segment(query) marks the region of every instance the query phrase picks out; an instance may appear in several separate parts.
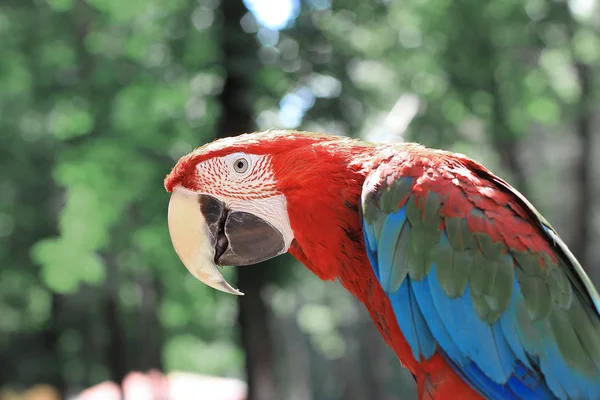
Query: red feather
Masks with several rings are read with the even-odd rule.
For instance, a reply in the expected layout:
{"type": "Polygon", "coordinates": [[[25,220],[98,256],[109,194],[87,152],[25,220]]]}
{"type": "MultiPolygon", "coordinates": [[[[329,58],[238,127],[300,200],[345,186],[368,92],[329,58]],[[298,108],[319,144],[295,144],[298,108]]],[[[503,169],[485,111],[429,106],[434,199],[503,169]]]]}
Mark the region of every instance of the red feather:
{"type": "Polygon", "coordinates": [[[325,135],[314,135],[274,132],[265,133],[238,136],[234,141],[220,140],[182,158],[165,180],[165,186],[169,192],[179,184],[195,190],[194,169],[196,164],[203,160],[239,151],[270,155],[278,184],[277,190],[285,194],[291,224],[295,237],[289,252],[323,280],[340,280],[344,287],[364,303],[383,338],[416,378],[420,399],[483,399],[454,370],[438,352],[428,360],[416,360],[398,325],[391,305],[372,270],[364,245],[359,208],[361,191],[367,175],[376,168],[387,163],[390,174],[414,177],[413,190],[417,197],[425,197],[430,189],[444,196],[442,213],[447,216],[468,216],[469,227],[475,231],[487,233],[495,239],[500,231],[504,242],[516,249],[547,250],[548,244],[542,240],[530,221],[527,212],[508,194],[486,177],[485,168],[465,158],[408,144],[401,147],[377,147],[351,140],[325,135]],[[503,224],[504,230],[494,230],[490,223],[470,212],[476,207],[481,208],[494,224],[503,224]]]}
{"type": "Polygon", "coordinates": [[[429,149],[409,144],[404,155],[393,160],[398,169],[397,176],[411,176],[415,182],[412,189],[416,196],[425,198],[430,190],[442,196],[443,203],[441,211],[442,216],[466,218],[470,229],[474,232],[484,233],[496,241],[501,241],[513,250],[522,251],[543,252],[556,261],[554,252],[541,229],[538,222],[533,220],[530,214],[513,194],[503,188],[508,185],[476,162],[461,155],[429,149]],[[483,214],[472,211],[482,210],[483,214]]]}
{"type": "Polygon", "coordinates": [[[284,158],[273,160],[281,191],[286,195],[291,225],[296,237],[289,252],[323,280],[338,279],[344,287],[364,303],[383,338],[395,352],[402,363],[416,377],[420,399],[482,399],[454,370],[438,353],[426,361],[415,360],[409,345],[402,334],[387,296],[380,286],[367,258],[358,210],[362,186],[367,175],[371,170],[374,155],[382,149],[346,142],[342,147],[336,141],[316,146],[300,146],[286,152],[284,158]],[[290,172],[289,165],[294,165],[294,170],[290,172]],[[288,157],[294,158],[291,164],[288,157]],[[340,249],[334,252],[330,249],[340,249]]]}

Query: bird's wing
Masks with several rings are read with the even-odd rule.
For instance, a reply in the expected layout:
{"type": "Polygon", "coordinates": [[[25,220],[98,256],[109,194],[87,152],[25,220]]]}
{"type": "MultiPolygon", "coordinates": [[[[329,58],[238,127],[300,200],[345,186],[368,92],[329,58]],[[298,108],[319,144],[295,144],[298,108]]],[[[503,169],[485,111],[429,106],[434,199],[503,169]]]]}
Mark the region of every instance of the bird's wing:
{"type": "Polygon", "coordinates": [[[579,264],[553,229],[522,195],[477,163],[464,157],[442,153],[425,156],[409,156],[401,153],[383,163],[369,175],[363,187],[361,212],[366,247],[373,270],[392,305],[399,326],[417,360],[427,360],[438,351],[465,381],[488,399],[600,399],[600,300],[597,292],[579,264]]]}

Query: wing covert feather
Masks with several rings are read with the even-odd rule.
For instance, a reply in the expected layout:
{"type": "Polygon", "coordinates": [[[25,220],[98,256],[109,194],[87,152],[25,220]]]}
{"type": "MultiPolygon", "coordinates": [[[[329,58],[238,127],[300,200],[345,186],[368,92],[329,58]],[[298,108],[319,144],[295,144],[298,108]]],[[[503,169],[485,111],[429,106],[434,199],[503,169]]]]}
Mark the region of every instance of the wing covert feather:
{"type": "Polygon", "coordinates": [[[489,399],[563,399],[600,398],[600,321],[598,293],[577,261],[549,224],[521,194],[478,164],[462,156],[419,148],[417,152],[399,152],[370,173],[363,187],[362,215],[367,252],[380,284],[390,299],[397,321],[417,360],[426,360],[438,350],[470,385],[489,399]]]}

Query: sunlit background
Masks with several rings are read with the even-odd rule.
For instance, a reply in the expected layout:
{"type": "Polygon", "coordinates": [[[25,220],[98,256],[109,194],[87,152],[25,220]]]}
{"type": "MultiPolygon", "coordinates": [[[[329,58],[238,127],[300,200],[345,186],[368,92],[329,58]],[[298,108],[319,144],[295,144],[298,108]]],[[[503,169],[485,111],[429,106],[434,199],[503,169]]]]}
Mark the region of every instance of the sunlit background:
{"type": "Polygon", "coordinates": [[[224,271],[247,295],[237,299],[206,287],[190,276],[171,248],[166,221],[168,199],[161,181],[181,155],[217,137],[270,128],[302,129],[358,137],[379,142],[417,141],[426,145],[462,152],[480,161],[522,191],[553,224],[597,283],[600,276],[598,188],[598,96],[600,92],[600,10],[596,0],[350,0],[333,2],[326,0],[5,0],[0,3],[0,389],[1,400],[117,399],[123,391],[128,399],[281,400],[393,400],[417,398],[414,383],[379,336],[365,311],[337,282],[322,282],[288,255],[256,267],[224,271]]]}

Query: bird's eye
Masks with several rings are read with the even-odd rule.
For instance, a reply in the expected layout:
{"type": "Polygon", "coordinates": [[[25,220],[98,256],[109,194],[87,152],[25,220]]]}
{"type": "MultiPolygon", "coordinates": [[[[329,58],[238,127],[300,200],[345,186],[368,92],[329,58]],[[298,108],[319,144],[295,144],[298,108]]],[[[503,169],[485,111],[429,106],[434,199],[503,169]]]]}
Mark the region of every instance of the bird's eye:
{"type": "Polygon", "coordinates": [[[238,173],[242,174],[246,172],[248,170],[249,164],[247,159],[245,158],[239,158],[234,161],[234,170],[238,173]]]}

